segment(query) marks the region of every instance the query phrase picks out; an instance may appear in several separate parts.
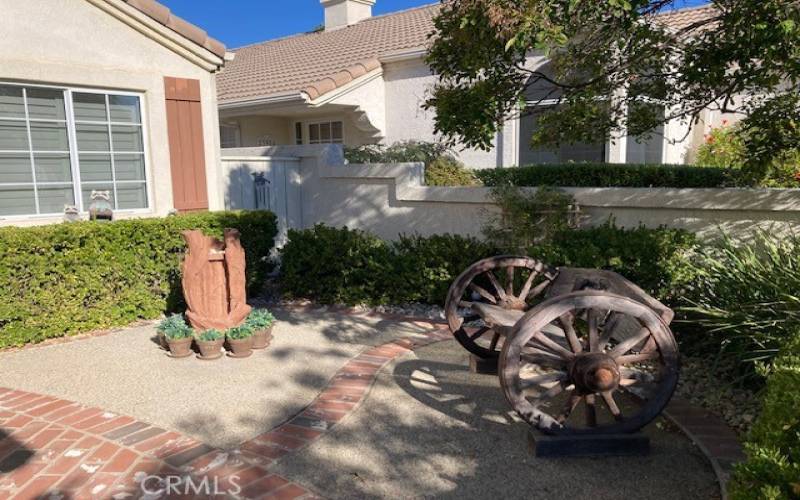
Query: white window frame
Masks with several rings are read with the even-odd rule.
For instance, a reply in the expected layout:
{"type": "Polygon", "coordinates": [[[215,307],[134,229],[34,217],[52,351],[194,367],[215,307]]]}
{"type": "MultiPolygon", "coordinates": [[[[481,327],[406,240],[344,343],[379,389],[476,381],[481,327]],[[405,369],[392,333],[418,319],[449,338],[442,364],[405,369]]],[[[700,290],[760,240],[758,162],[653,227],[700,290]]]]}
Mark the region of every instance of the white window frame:
{"type": "Polygon", "coordinates": [[[227,146],[227,147],[222,144],[222,135],[220,132],[220,147],[224,149],[227,148],[236,148],[241,147],[242,142],[241,139],[241,127],[239,122],[231,122],[225,123],[221,122],[219,126],[221,131],[224,127],[228,129],[233,130],[235,138],[234,140],[235,144],[234,146],[227,146]]]}
{"type": "Polygon", "coordinates": [[[345,123],[344,119],[338,118],[326,118],[324,119],[314,120],[303,122],[304,124],[303,128],[305,135],[303,138],[304,142],[309,145],[328,144],[340,144],[344,145],[346,140],[345,131],[345,123]],[[331,127],[331,139],[332,137],[332,127],[333,123],[341,123],[342,127],[342,137],[341,142],[326,142],[316,141],[312,142],[311,137],[311,126],[315,125],[320,126],[328,123],[331,127]]]}
{"type": "MultiPolygon", "coordinates": [[[[81,189],[83,184],[90,185],[95,184],[99,185],[112,183],[115,203],[117,203],[116,188],[118,184],[145,184],[145,188],[147,207],[132,209],[114,209],[114,214],[131,215],[152,213],[154,204],[151,167],[146,94],[139,92],[70,86],[53,84],[34,84],[0,80],[0,85],[19,87],[23,87],[23,102],[25,106],[26,118],[1,118],[7,121],[18,121],[26,123],[30,139],[30,122],[28,113],[26,88],[39,88],[63,91],[69,151],[46,151],[52,154],[69,154],[72,179],[73,196],[80,213],[86,215],[89,207],[84,207],[81,189]],[[79,153],[104,153],[111,156],[112,181],[93,181],[81,182],[76,130],[72,93],[100,94],[105,96],[107,121],[95,122],[82,120],[81,124],[107,125],[109,132],[109,151],[101,152],[83,151],[79,153]],[[144,170],[144,181],[116,181],[115,176],[113,144],[111,137],[111,129],[112,125],[131,126],[140,126],[142,135],[144,170]],[[111,122],[108,95],[113,95],[137,97],[139,101],[140,122],[111,122]]],[[[32,173],[32,183],[3,183],[4,186],[33,185],[37,211],[39,210],[38,193],[38,185],[66,185],[68,182],[50,182],[38,183],[36,180],[33,156],[36,152],[29,148],[32,173]]],[[[0,215],[0,220],[16,220],[49,219],[63,215],[63,212],[15,215],[0,215]]],[[[43,119],[36,118],[36,122],[61,123],[65,120],[43,119]]],[[[23,151],[0,151],[0,153],[23,153],[23,151]]]]}

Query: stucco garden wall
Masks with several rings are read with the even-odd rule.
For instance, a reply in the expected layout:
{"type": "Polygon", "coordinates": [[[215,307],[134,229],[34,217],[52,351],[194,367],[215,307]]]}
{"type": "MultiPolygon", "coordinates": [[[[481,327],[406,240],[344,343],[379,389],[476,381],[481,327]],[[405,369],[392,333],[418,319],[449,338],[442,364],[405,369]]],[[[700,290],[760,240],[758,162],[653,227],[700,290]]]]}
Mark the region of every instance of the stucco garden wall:
{"type": "MultiPolygon", "coordinates": [[[[373,165],[343,165],[339,148],[328,146],[315,147],[265,148],[248,148],[223,151],[224,172],[270,171],[272,164],[280,165],[284,176],[272,189],[289,193],[285,199],[292,199],[291,220],[286,222],[286,227],[310,227],[318,223],[368,230],[386,239],[393,239],[403,232],[424,234],[449,233],[479,236],[487,215],[496,208],[488,198],[489,188],[447,187],[423,187],[423,166],[419,164],[373,165]]],[[[769,229],[776,234],[800,230],[800,189],[679,189],[657,188],[567,188],[580,206],[585,225],[601,224],[613,216],[618,226],[633,227],[643,224],[649,227],[667,226],[687,229],[709,239],[718,236],[721,229],[736,237],[745,237],[756,228],[769,229]]],[[[253,208],[245,198],[230,192],[229,204],[236,208],[253,208]]],[[[251,187],[238,185],[241,192],[249,194],[251,187]]]]}
{"type": "MultiPolygon", "coordinates": [[[[173,207],[164,84],[165,76],[200,80],[202,100],[206,171],[208,186],[217,186],[208,193],[211,210],[224,208],[223,183],[219,169],[219,135],[215,78],[210,71],[187,59],[178,47],[172,50],[139,32],[86,0],[0,0],[0,81],[8,81],[140,92],[144,94],[142,103],[146,132],[147,175],[151,209],[146,215],[166,215],[173,207]]],[[[61,219],[32,218],[27,221],[14,220],[14,224],[52,222],[61,219]]]]}

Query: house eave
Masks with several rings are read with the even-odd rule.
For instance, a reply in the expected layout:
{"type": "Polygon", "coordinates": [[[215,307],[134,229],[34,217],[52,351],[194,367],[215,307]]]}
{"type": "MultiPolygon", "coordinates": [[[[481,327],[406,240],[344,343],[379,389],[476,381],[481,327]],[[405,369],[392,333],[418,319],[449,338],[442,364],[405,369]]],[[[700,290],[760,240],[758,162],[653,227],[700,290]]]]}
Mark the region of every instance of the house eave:
{"type": "Polygon", "coordinates": [[[252,97],[227,101],[219,101],[219,109],[224,110],[262,105],[266,106],[275,105],[282,105],[294,103],[308,103],[307,97],[300,91],[289,91],[262,96],[252,97]]]}

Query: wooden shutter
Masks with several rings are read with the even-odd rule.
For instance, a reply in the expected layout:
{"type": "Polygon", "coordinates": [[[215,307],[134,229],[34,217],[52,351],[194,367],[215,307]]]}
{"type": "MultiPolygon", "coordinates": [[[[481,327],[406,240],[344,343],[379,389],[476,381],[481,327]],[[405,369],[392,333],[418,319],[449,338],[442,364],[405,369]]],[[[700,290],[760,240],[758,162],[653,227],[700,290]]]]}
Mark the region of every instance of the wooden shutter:
{"type": "Polygon", "coordinates": [[[168,132],[170,152],[172,185],[174,208],[180,211],[196,211],[208,209],[208,195],[206,175],[205,152],[199,80],[165,77],[165,90],[168,132]]]}

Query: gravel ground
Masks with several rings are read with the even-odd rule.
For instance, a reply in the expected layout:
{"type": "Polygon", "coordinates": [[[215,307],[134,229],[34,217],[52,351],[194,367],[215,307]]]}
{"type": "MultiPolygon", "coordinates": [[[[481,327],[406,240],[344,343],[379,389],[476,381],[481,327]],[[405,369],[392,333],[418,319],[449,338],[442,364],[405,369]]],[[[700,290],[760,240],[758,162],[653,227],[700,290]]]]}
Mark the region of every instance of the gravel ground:
{"type": "Polygon", "coordinates": [[[462,500],[487,498],[522,499],[574,499],[578,498],[664,500],[719,498],[719,489],[710,466],[699,450],[682,434],[660,420],[644,429],[652,441],[652,453],[644,457],[614,457],[599,459],[536,459],[528,452],[527,427],[507,405],[495,376],[475,375],[467,371],[467,355],[455,341],[447,341],[424,348],[397,360],[380,374],[372,391],[360,408],[313,445],[288,457],[276,466],[276,472],[303,483],[331,499],[366,498],[450,498],[462,500]]]}

